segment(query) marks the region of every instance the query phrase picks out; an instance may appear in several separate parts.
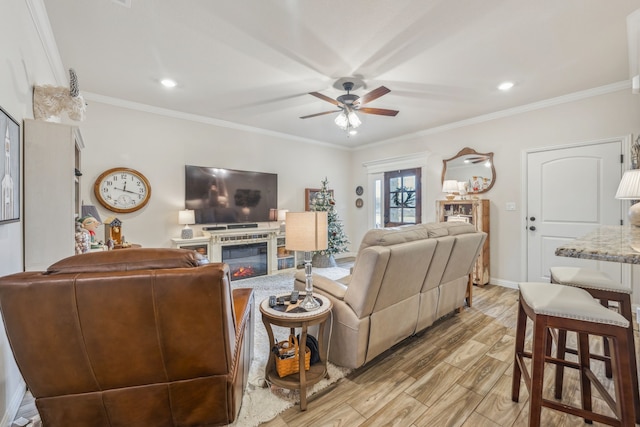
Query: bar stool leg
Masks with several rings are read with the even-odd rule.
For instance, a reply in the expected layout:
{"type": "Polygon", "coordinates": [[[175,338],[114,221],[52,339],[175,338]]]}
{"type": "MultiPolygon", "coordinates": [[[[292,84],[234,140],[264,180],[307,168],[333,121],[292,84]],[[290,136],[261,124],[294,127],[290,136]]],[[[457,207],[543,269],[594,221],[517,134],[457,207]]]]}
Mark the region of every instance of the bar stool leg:
{"type": "Polygon", "coordinates": [[[533,339],[532,350],[531,373],[530,399],[529,418],[529,427],[539,427],[541,422],[541,416],[545,359],[547,354],[546,347],[547,340],[546,337],[547,331],[546,322],[542,322],[537,316],[533,322],[533,339]]]}
{"type": "Polygon", "coordinates": [[[638,380],[637,363],[636,357],[634,336],[633,327],[632,308],[631,306],[630,295],[618,301],[619,305],[620,314],[629,321],[629,326],[626,331],[627,339],[628,343],[629,359],[630,366],[628,372],[630,372],[629,378],[631,382],[634,403],[635,415],[635,422],[640,424],[640,396],[638,380]]]}
{"type": "Polygon", "coordinates": [[[519,400],[520,389],[522,374],[522,368],[520,364],[522,359],[521,356],[524,350],[525,337],[526,333],[526,325],[528,317],[524,311],[522,304],[518,304],[518,308],[516,330],[515,350],[514,355],[514,370],[512,378],[512,402],[518,402],[519,400]]]}
{"type": "MultiPolygon", "coordinates": [[[[592,404],[591,383],[586,373],[590,366],[589,335],[582,333],[578,333],[578,355],[580,366],[580,380],[581,392],[582,408],[589,411],[592,411],[592,404]]],[[[584,421],[589,424],[593,424],[593,420],[584,418],[584,421]]]]}
{"type": "MultiPolygon", "coordinates": [[[[556,399],[561,399],[563,391],[564,366],[560,365],[555,365],[555,391],[554,395],[556,399]]],[[[557,359],[564,360],[566,355],[566,342],[567,330],[558,330],[557,337],[557,353],[556,355],[557,359]]]]}
{"type": "Polygon", "coordinates": [[[631,427],[635,425],[634,422],[637,417],[634,406],[635,406],[634,398],[631,392],[631,399],[625,399],[621,396],[630,396],[629,391],[633,392],[632,387],[633,381],[628,374],[630,370],[630,365],[635,363],[630,360],[629,356],[631,352],[629,347],[632,343],[622,337],[616,337],[612,339],[614,343],[612,347],[612,363],[616,378],[614,381],[615,385],[616,403],[617,409],[622,419],[621,425],[631,427]],[[628,414],[628,416],[622,415],[623,414],[628,414]]]}

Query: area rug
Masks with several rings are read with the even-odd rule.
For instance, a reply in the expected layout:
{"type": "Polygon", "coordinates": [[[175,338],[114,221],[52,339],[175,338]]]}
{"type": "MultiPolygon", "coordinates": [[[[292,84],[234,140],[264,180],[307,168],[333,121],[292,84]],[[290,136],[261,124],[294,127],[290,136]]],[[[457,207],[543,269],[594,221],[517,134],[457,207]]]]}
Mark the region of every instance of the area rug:
{"type": "MultiPolygon", "coordinates": [[[[237,421],[231,425],[237,427],[253,427],[272,419],[283,411],[299,402],[299,393],[276,387],[264,388],[264,370],[268,356],[269,347],[267,334],[261,319],[259,308],[260,302],[271,295],[290,292],[293,288],[295,270],[290,270],[275,275],[246,279],[232,282],[233,288],[248,287],[254,288],[255,302],[255,310],[253,318],[255,323],[254,344],[254,358],[249,373],[248,385],[244,395],[240,412],[237,421]]],[[[350,369],[338,367],[328,362],[329,380],[324,379],[307,390],[307,398],[334,383],[349,373],[350,369]]],[[[333,279],[337,279],[345,276],[349,273],[348,269],[337,267],[331,268],[314,268],[313,272],[333,279]]]]}

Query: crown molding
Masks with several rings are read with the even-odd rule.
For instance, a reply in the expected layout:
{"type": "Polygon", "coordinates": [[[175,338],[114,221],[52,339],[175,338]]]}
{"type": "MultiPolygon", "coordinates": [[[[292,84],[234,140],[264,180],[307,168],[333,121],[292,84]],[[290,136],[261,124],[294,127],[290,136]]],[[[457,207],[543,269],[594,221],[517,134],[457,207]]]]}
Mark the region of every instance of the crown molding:
{"type": "Polygon", "coordinates": [[[422,137],[469,126],[517,115],[533,111],[607,94],[623,90],[627,90],[631,89],[631,79],[622,81],[553,98],[495,112],[482,115],[459,121],[427,129],[398,137],[360,146],[354,148],[354,150],[361,150],[422,137]]]}
{"type": "Polygon", "coordinates": [[[66,72],[61,59],[46,10],[46,8],[43,0],[25,0],[28,9],[41,42],[52,73],[55,79],[55,84],[61,86],[66,86],[68,83],[66,72]]]}
{"type": "Polygon", "coordinates": [[[204,116],[167,109],[117,98],[110,97],[89,92],[82,92],[84,99],[123,108],[144,112],[190,121],[201,123],[268,136],[316,145],[328,147],[345,151],[349,151],[349,148],[321,141],[291,135],[236,123],[204,116]]]}

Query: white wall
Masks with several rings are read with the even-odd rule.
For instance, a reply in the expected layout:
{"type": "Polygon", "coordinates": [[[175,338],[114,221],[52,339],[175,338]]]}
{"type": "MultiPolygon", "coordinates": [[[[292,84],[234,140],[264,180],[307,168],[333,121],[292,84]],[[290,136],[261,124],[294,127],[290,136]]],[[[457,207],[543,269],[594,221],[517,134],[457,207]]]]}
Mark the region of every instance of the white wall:
{"type": "MultiPolygon", "coordinates": [[[[354,173],[353,179],[363,185],[367,184],[364,162],[420,152],[429,151],[428,169],[423,176],[426,196],[423,206],[423,215],[427,221],[434,221],[436,213],[436,200],[442,199],[441,186],[442,159],[449,158],[466,146],[481,152],[494,152],[496,179],[494,187],[482,197],[491,199],[491,271],[492,283],[514,284],[525,278],[521,262],[525,212],[525,207],[521,205],[523,174],[521,170],[522,154],[524,150],[536,147],[550,147],[632,134],[636,137],[640,132],[640,96],[631,94],[629,89],[554,106],[482,123],[359,150],[353,153],[351,163],[354,173]],[[506,202],[516,202],[517,211],[506,211],[506,202]]],[[[356,242],[365,233],[367,210],[355,211],[350,218],[352,225],[352,237],[356,242]]]]}
{"type": "MultiPolygon", "coordinates": [[[[32,118],[32,85],[37,84],[56,84],[55,77],[30,13],[31,1],[3,1],[0,16],[0,87],[0,106],[22,125],[23,118],[32,118]]],[[[3,324],[0,324],[0,417],[0,425],[7,426],[11,424],[14,415],[21,402],[24,390],[24,383],[14,362],[4,331],[3,324]]],[[[0,225],[0,276],[23,271],[23,262],[22,221],[0,225]]]]}
{"type": "MultiPolygon", "coordinates": [[[[349,190],[350,171],[348,152],[337,148],[222,127],[90,101],[86,120],[80,126],[86,147],[82,154],[82,197],[85,202],[96,205],[102,218],[114,215],[123,221],[123,233],[128,241],[148,247],[171,247],[171,238],[180,236],[181,226],[177,224],[178,211],[184,208],[184,164],[274,173],[278,174],[278,207],[292,211],[304,211],[304,188],[320,188],[322,179],[327,177],[334,192],[339,219],[344,219],[349,210],[344,201],[349,190]],[[138,212],[128,214],[114,214],[97,203],[93,190],[94,181],[103,171],[118,166],[133,168],[146,176],[153,188],[150,202],[138,212]]],[[[199,235],[200,226],[194,226],[195,235],[199,235]]],[[[103,226],[97,230],[98,236],[103,236],[103,226]]]]}

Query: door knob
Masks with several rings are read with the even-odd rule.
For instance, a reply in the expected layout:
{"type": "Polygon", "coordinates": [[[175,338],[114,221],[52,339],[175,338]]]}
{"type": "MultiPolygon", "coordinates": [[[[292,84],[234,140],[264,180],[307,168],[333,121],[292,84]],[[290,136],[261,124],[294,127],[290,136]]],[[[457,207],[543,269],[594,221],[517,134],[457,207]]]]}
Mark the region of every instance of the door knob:
{"type": "Polygon", "coordinates": [[[535,226],[531,226],[530,225],[529,230],[534,231],[536,230],[536,227],[535,226]]]}
{"type": "Polygon", "coordinates": [[[535,221],[536,218],[532,216],[531,218],[530,216],[530,221],[535,221]]]}

